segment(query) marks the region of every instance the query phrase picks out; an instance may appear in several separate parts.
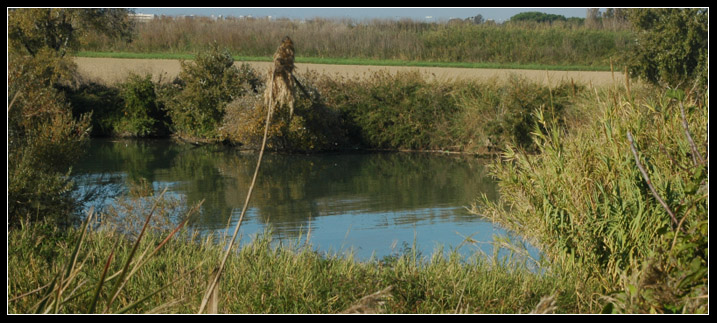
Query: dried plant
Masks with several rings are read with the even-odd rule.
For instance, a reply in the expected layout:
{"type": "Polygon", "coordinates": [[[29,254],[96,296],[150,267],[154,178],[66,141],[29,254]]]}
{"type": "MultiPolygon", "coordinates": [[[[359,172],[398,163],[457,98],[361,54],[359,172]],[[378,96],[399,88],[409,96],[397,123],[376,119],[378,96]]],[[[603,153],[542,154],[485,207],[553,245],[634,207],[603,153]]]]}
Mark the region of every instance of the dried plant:
{"type": "Polygon", "coordinates": [[[264,96],[266,106],[269,107],[269,113],[273,115],[275,108],[286,107],[290,110],[289,117],[293,116],[295,97],[294,99],[295,79],[292,74],[294,70],[294,48],[293,41],[287,36],[285,36],[273,57],[274,61],[274,65],[269,70],[266,90],[264,96]]]}
{"type": "Polygon", "coordinates": [[[227,259],[235,241],[239,230],[248,207],[260,168],[265,148],[272,115],[275,110],[278,106],[288,106],[290,110],[290,118],[293,113],[294,93],[294,79],[292,74],[294,67],[294,52],[293,43],[290,38],[286,35],[274,56],[274,66],[269,70],[268,83],[265,92],[265,102],[268,108],[264,133],[262,144],[257,163],[247,195],[245,202],[231,240],[219,265],[209,282],[208,287],[201,303],[198,313],[203,313],[209,302],[211,297],[213,301],[209,305],[209,311],[215,311],[217,307],[215,290],[224,269],[227,259]]]}

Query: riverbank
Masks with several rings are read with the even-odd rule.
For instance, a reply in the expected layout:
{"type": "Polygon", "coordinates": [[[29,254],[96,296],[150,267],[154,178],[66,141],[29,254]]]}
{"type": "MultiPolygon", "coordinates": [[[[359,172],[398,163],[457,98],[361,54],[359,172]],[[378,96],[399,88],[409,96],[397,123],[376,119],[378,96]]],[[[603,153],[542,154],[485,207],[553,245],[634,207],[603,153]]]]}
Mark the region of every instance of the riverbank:
{"type": "MultiPolygon", "coordinates": [[[[288,114],[272,126],[267,149],[279,151],[310,152],[362,149],[444,152],[488,155],[499,151],[506,142],[515,142],[529,150],[532,114],[536,109],[549,112],[552,117],[560,119],[569,116],[574,120],[580,120],[581,111],[573,109],[583,90],[598,88],[594,83],[616,85],[611,72],[578,72],[490,70],[451,68],[422,68],[330,65],[298,66],[296,74],[305,88],[315,94],[298,93],[296,98],[295,117],[291,119],[288,114]],[[578,82],[574,78],[583,78],[589,82],[578,82]]],[[[246,149],[256,149],[263,136],[263,100],[255,93],[263,93],[263,79],[268,62],[236,62],[211,78],[227,84],[210,85],[217,89],[197,91],[203,86],[200,74],[210,70],[195,64],[183,64],[179,61],[91,58],[75,58],[85,82],[94,85],[68,90],[77,114],[93,111],[93,135],[114,136],[143,136],[159,134],[170,134],[192,143],[223,142],[246,149]],[[123,106],[123,101],[143,105],[136,107],[123,106]],[[174,74],[183,76],[175,83],[174,74]],[[104,101],[99,109],[95,101],[104,101]],[[117,93],[120,98],[113,98],[111,93],[117,93]],[[155,129],[163,124],[165,128],[155,129]]]]}

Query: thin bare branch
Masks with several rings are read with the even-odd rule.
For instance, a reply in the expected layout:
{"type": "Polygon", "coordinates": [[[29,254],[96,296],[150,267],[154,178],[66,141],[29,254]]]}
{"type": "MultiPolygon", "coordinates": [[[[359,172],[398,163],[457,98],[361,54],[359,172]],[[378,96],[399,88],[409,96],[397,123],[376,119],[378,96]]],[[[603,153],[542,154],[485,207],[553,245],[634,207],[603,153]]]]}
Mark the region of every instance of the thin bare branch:
{"type": "Polygon", "coordinates": [[[706,163],[702,156],[699,152],[691,136],[685,114],[684,110],[684,106],[682,101],[680,101],[680,108],[683,128],[686,136],[691,148],[692,152],[692,156],[695,166],[698,165],[698,158],[700,164],[706,163]]]}
{"type": "Polygon", "coordinates": [[[678,225],[678,220],[673,212],[667,204],[659,195],[656,190],[653,186],[649,177],[644,167],[640,162],[639,157],[637,150],[635,146],[634,140],[629,130],[627,136],[636,164],[647,184],[653,195],[663,207],[667,212],[670,216],[675,225],[678,225]]]}

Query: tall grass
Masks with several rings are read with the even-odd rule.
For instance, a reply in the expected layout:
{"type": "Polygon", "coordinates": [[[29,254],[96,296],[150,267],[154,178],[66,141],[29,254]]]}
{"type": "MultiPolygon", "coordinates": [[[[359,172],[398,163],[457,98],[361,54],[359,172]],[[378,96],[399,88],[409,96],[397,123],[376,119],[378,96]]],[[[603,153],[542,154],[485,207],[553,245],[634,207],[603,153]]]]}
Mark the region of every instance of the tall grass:
{"type": "Polygon", "coordinates": [[[137,25],[137,35],[131,43],[113,41],[101,35],[89,35],[83,50],[96,51],[159,53],[193,53],[208,49],[214,41],[227,46],[233,55],[260,57],[269,57],[274,52],[274,41],[288,35],[298,44],[297,51],[303,57],[371,59],[414,61],[511,64],[607,66],[610,58],[631,49],[631,32],[625,29],[617,30],[594,29],[567,23],[541,24],[460,24],[428,23],[410,20],[384,20],[314,19],[305,21],[256,19],[230,19],[212,20],[207,17],[185,18],[162,17],[137,25]]]}
{"type": "Polygon", "coordinates": [[[551,125],[552,120],[536,112],[539,127],[534,128],[533,137],[540,151],[537,155],[526,154],[509,145],[500,162],[493,166],[492,172],[499,180],[501,198],[499,202],[481,201],[473,211],[482,214],[530,239],[545,252],[555,265],[584,273],[586,281],[598,281],[608,293],[606,311],[629,312],[706,312],[706,295],[708,196],[707,161],[697,156],[706,156],[708,108],[706,98],[685,97],[683,92],[657,91],[653,88],[611,88],[598,92],[587,91],[584,109],[592,116],[567,132],[551,125]]]}
{"type": "MultiPolygon", "coordinates": [[[[296,243],[279,246],[271,240],[270,231],[259,235],[249,244],[233,248],[218,288],[218,313],[339,313],[351,308],[366,296],[391,286],[390,295],[381,306],[363,310],[385,313],[527,313],[533,310],[543,297],[556,295],[556,313],[586,312],[588,308],[567,291],[576,282],[571,278],[554,273],[538,274],[514,264],[493,263],[481,258],[465,261],[458,253],[437,251],[431,258],[417,258],[417,252],[409,250],[392,258],[359,262],[349,255],[318,254],[299,237],[296,243]]],[[[135,242],[111,231],[89,230],[83,235],[79,228],[63,232],[52,232],[36,223],[21,230],[11,231],[8,238],[8,313],[30,313],[36,311],[54,277],[72,258],[73,247],[79,238],[83,242],[71,279],[66,281],[59,313],[89,313],[96,298],[95,311],[104,311],[111,296],[111,290],[132,250],[135,242]],[[98,287],[103,278],[106,283],[98,287]]],[[[144,257],[141,267],[122,280],[124,285],[108,312],[141,313],[197,313],[212,270],[226,249],[220,237],[200,237],[182,229],[163,244],[162,248],[151,257],[144,257]]],[[[168,234],[147,231],[134,258],[143,250],[153,250],[168,234]]],[[[54,312],[54,306],[42,307],[54,312]]]]}

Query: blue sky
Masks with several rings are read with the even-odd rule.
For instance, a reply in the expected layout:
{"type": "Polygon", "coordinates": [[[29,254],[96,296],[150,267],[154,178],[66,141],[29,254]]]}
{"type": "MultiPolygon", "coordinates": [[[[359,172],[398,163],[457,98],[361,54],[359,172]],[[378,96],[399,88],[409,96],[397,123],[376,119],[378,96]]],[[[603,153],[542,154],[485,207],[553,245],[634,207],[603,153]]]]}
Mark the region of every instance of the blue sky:
{"type": "Polygon", "coordinates": [[[452,18],[465,18],[481,14],[484,19],[492,19],[498,21],[503,21],[518,13],[528,11],[538,11],[553,14],[559,14],[568,17],[577,17],[584,18],[587,8],[478,8],[474,7],[450,8],[366,8],[362,7],[356,8],[338,7],[340,8],[135,8],[137,13],[173,15],[185,15],[208,16],[212,15],[235,16],[244,16],[263,17],[267,16],[297,19],[320,17],[331,18],[350,18],[359,19],[382,18],[407,18],[422,20],[429,16],[434,20],[446,20],[452,18]]]}

